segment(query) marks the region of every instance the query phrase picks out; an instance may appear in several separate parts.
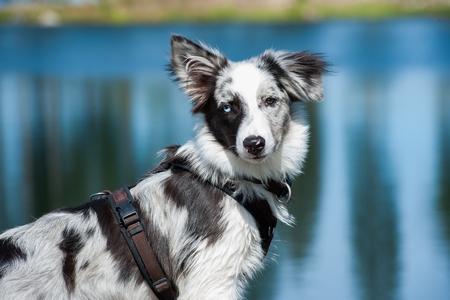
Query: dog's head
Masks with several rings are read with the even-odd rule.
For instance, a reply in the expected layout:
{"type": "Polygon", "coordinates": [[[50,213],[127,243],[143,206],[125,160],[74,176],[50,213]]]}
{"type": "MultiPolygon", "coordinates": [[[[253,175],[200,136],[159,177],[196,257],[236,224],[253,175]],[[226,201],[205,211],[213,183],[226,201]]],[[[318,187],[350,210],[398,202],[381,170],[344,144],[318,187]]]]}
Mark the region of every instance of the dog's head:
{"type": "Polygon", "coordinates": [[[239,158],[249,162],[257,164],[263,162],[275,152],[280,147],[287,132],[292,115],[292,103],[300,101],[319,101],[322,97],[322,87],[321,76],[327,66],[320,56],[305,52],[295,52],[267,51],[259,56],[240,62],[233,62],[224,57],[221,53],[204,45],[193,42],[183,37],[175,35],[171,41],[171,60],[169,68],[177,81],[193,101],[193,112],[204,114],[205,122],[209,130],[220,144],[239,158]]]}

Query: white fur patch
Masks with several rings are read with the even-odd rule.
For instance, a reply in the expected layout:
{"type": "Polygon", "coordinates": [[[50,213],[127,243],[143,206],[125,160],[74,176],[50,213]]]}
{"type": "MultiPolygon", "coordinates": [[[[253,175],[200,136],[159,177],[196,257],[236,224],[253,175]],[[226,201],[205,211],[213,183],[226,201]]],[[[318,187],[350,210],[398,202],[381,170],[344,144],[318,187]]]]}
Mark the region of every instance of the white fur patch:
{"type": "Polygon", "coordinates": [[[266,144],[262,155],[271,154],[275,147],[275,143],[270,124],[265,113],[259,108],[263,91],[270,79],[270,76],[250,62],[244,62],[242,63],[236,63],[227,74],[232,78],[232,82],[230,86],[231,90],[236,94],[244,101],[246,110],[244,118],[240,124],[236,139],[236,148],[239,155],[244,158],[248,155],[243,146],[244,139],[250,136],[259,136],[264,138],[266,144]]]}

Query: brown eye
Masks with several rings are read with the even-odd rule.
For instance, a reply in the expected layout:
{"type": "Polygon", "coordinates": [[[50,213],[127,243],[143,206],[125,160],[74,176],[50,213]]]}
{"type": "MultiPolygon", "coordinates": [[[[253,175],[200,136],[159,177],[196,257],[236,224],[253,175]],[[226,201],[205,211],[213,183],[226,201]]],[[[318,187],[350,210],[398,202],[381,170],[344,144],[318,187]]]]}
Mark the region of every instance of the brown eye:
{"type": "Polygon", "coordinates": [[[273,106],[276,102],[277,104],[278,99],[277,99],[273,97],[269,97],[265,99],[264,102],[265,106],[273,106]]]}

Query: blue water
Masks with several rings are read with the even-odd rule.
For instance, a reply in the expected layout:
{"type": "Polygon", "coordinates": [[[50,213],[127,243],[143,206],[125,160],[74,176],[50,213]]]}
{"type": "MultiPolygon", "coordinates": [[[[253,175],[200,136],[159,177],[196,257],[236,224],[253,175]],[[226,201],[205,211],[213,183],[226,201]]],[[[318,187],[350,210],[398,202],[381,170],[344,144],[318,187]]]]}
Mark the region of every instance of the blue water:
{"type": "Polygon", "coordinates": [[[0,229],[25,223],[56,207],[74,205],[86,200],[87,194],[133,182],[157,162],[156,152],[166,145],[185,142],[192,134],[194,122],[187,99],[169,79],[165,71],[169,50],[169,33],[179,33],[213,44],[234,60],[246,58],[269,48],[320,51],[332,64],[332,71],[325,79],[325,101],[307,106],[312,130],[310,151],[303,175],[297,178],[294,186],[295,198],[289,207],[298,220],[294,228],[279,226],[267,268],[253,280],[247,297],[254,299],[450,299],[450,23],[445,20],[417,19],[374,21],[333,21],[303,24],[186,24],[116,27],[100,27],[70,26],[51,28],[0,26],[0,208],[0,229]]]}

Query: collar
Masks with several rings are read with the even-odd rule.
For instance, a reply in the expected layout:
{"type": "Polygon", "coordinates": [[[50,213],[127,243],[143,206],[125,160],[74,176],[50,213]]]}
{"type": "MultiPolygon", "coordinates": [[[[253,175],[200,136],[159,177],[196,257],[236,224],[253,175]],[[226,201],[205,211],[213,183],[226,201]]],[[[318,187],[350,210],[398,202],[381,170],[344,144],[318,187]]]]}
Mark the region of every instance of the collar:
{"type": "Polygon", "coordinates": [[[284,204],[286,204],[290,201],[292,193],[291,190],[291,185],[292,185],[290,180],[286,180],[278,181],[271,179],[265,182],[261,180],[253,178],[247,178],[243,177],[243,178],[235,180],[228,180],[226,184],[234,185],[237,189],[238,181],[247,181],[256,184],[260,185],[266,190],[275,196],[278,201],[284,204]]]}
{"type": "Polygon", "coordinates": [[[278,201],[286,205],[290,200],[292,194],[291,189],[292,182],[288,179],[278,181],[271,179],[264,181],[255,178],[245,177],[238,178],[232,179],[227,179],[225,184],[222,186],[217,185],[206,179],[202,178],[191,168],[187,162],[183,159],[172,158],[172,159],[164,163],[163,169],[174,168],[181,169],[193,174],[200,180],[207,182],[212,185],[234,198],[236,198],[233,196],[237,189],[240,181],[245,181],[250,182],[254,184],[260,185],[266,190],[275,196],[278,201]]]}

